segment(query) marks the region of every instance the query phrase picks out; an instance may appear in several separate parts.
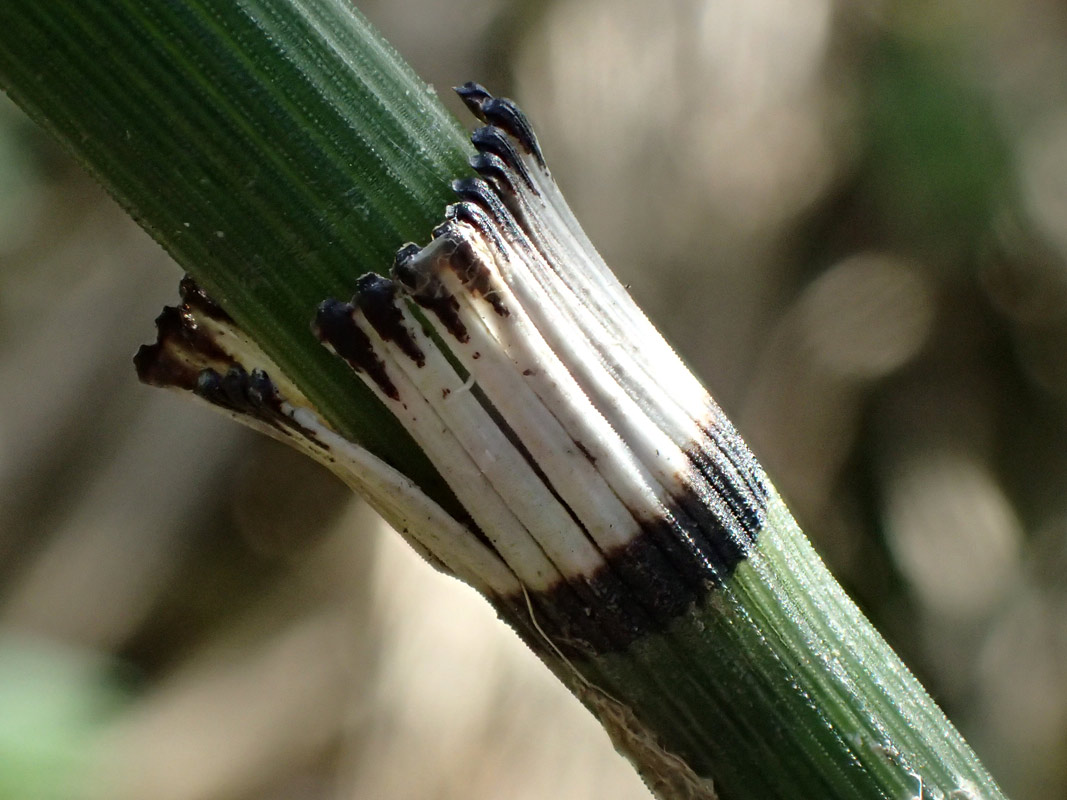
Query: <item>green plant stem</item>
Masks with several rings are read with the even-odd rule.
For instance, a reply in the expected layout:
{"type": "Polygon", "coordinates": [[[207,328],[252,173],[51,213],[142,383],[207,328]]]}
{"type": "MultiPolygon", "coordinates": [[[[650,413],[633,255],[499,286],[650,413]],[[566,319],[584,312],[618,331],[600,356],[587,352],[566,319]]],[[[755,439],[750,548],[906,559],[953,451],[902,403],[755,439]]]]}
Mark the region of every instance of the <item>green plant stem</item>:
{"type": "Polygon", "coordinates": [[[448,489],[407,435],[354,376],[328,355],[308,330],[316,305],[325,297],[349,297],[358,274],[389,268],[394,251],[406,241],[425,241],[451,197],[450,182],[466,172],[470,148],[462,129],[424,84],[346,0],[308,2],[159,0],[13,1],[0,3],[0,81],[12,98],[61,141],[157,241],[264,347],[338,430],[410,475],[442,504],[455,508],[448,489]]]}
{"type": "MultiPolygon", "coordinates": [[[[13,98],[57,137],[260,344],[338,431],[391,462],[458,518],[460,509],[447,486],[409,436],[340,361],[330,357],[308,331],[315,307],[324,297],[348,297],[359,274],[389,267],[394,250],[406,240],[425,241],[450,198],[450,181],[467,173],[465,136],[427,88],[345,0],[5,0],[0,6],[0,81],[13,98]]],[[[541,642],[532,604],[500,603],[498,607],[572,690],[593,710],[663,798],[712,798],[711,782],[724,799],[824,798],[999,798],[1003,796],[950,724],[828,575],[773,492],[752,553],[712,592],[665,627],[616,651],[571,659],[541,642]]]]}

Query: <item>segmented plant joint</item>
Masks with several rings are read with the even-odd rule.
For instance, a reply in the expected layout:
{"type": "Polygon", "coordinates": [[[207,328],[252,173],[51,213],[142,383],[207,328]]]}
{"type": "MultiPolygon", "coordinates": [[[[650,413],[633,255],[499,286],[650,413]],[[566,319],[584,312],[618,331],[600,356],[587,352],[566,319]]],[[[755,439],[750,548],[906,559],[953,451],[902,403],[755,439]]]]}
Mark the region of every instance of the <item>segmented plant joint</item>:
{"type": "Polygon", "coordinates": [[[249,425],[290,442],[324,463],[362,494],[428,560],[486,593],[506,616],[536,614],[535,626],[520,629],[538,650],[550,644],[563,654],[592,655],[624,649],[637,637],[661,628],[716,588],[748,553],[765,517],[766,482],[759,466],[713,400],[644,315],[586,238],[546,167],[531,126],[515,104],[469,83],[456,91],[484,125],[473,133],[477,177],[454,182],[457,197],[426,247],[408,244],[398,252],[389,277],[363,275],[350,301],[324,300],[312,325],[321,342],[349,364],[409,431],[451,487],[470,517],[455,520],[386,463],[334,433],[295,386],[189,277],[182,282],[182,306],[166,309],[157,321],[160,338],[135,359],[142,381],[191,391],[249,425]]]}
{"type": "Polygon", "coordinates": [[[924,798],[950,797],[973,784],[988,798],[1002,797],[978,760],[894,654],[825,571],[733,426],[604,264],[563,200],[525,116],[510,102],[469,83],[457,91],[484,126],[473,132],[475,177],[454,183],[457,198],[427,245],[401,247],[388,277],[370,273],[358,279],[351,300],[324,299],[311,325],[321,342],[351,367],[412,436],[451,488],[463,513],[449,513],[398,470],[336,432],[276,364],[189,278],[181,283],[181,304],[158,317],[158,340],[135,357],[139,375],[147,383],[184,390],[318,459],[358,492],[429,562],[473,586],[593,711],[660,797],[713,798],[712,777],[724,797],[907,797],[921,778],[924,798]]]}

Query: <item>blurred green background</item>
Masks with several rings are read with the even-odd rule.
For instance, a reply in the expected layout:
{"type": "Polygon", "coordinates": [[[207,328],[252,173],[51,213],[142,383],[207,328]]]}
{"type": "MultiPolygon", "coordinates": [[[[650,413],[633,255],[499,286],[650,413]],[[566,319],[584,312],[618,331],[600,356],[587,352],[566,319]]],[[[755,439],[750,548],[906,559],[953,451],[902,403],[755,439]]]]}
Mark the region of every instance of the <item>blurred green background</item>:
{"type": "MultiPolygon", "coordinates": [[[[677,1],[376,0],[359,6],[438,91],[472,78],[517,99],[532,117],[557,179],[604,255],[741,428],[829,565],[938,699],[1014,798],[1067,798],[1067,7],[1053,0],[850,2],[843,0],[677,1]]],[[[179,269],[54,145],[5,100],[0,112],[0,800],[172,800],[647,797],[598,728],[465,587],[433,574],[331,477],[286,450],[176,397],[137,385],[129,359],[162,305],[175,300],[179,269]]]]}

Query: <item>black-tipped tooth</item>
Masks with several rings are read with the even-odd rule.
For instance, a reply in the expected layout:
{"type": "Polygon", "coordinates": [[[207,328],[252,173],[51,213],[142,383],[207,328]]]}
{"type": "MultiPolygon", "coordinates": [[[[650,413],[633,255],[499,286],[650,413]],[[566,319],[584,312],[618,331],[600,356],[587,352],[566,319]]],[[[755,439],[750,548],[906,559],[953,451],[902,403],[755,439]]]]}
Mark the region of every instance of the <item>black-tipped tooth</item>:
{"type": "Polygon", "coordinates": [[[450,221],[466,223],[480,232],[484,239],[490,242],[497,252],[503,251],[505,247],[505,242],[496,226],[481,206],[467,201],[449,205],[446,210],[446,216],[450,221]]]}
{"type": "Polygon", "coordinates": [[[399,393],[389,376],[382,361],[375,353],[370,339],[355,323],[352,316],[355,309],[351,304],[328,298],[320,304],[312,328],[313,332],[322,342],[330,347],[356,371],[366,373],[375,383],[384,394],[394,400],[399,400],[399,393]]]}
{"type": "Polygon", "coordinates": [[[484,259],[478,257],[470,242],[456,232],[453,242],[454,246],[447,251],[447,265],[457,276],[472,295],[482,297],[499,317],[509,317],[511,312],[501,298],[493,285],[492,274],[484,259]]]}
{"type": "MultiPolygon", "coordinates": [[[[492,153],[478,153],[469,160],[469,165],[493,188],[498,206],[502,206],[508,210],[510,217],[500,217],[502,221],[508,222],[524,218],[522,203],[519,196],[522,188],[516,183],[515,172],[508,167],[500,157],[492,153]]],[[[523,180],[521,175],[518,180],[523,180]]]]}
{"type": "Polygon", "coordinates": [[[503,131],[495,126],[485,126],[475,130],[470,137],[478,153],[470,162],[473,168],[485,177],[483,170],[490,171],[494,177],[499,176],[506,180],[508,184],[513,183],[508,172],[514,172],[530,191],[539,194],[536,184],[512,143],[503,131]]]}
{"type": "Polygon", "coordinates": [[[465,214],[471,217],[470,223],[478,228],[486,239],[490,240],[498,250],[503,250],[502,238],[523,252],[529,252],[533,247],[515,216],[494,189],[485,180],[468,178],[452,182],[452,188],[463,202],[452,212],[456,215],[465,214]]]}
{"type": "Polygon", "coordinates": [[[317,309],[316,316],[312,326],[312,331],[319,340],[331,346],[338,354],[347,359],[346,351],[351,330],[355,327],[351,319],[351,315],[354,309],[352,305],[336,299],[330,298],[321,302],[317,309]]]}
{"type": "Polygon", "coordinates": [[[510,99],[494,96],[480,84],[469,82],[459,87],[455,87],[455,91],[474,116],[483,121],[496,126],[515,139],[522,148],[536,159],[541,167],[545,167],[544,158],[531,125],[522,110],[510,99]]]}
{"type": "MultiPolygon", "coordinates": [[[[430,270],[426,267],[426,260],[419,257],[423,250],[416,245],[407,245],[398,251],[395,257],[391,271],[392,278],[403,287],[408,294],[416,298],[427,291],[432,278],[430,270]]],[[[435,240],[448,225],[446,221],[434,229],[435,240]]]]}
{"type": "Polygon", "coordinates": [[[229,405],[236,410],[246,410],[249,406],[247,391],[248,387],[248,374],[243,367],[236,365],[229,368],[221,380],[221,389],[229,405]]]}
{"type": "Polygon", "coordinates": [[[522,239],[521,231],[514,217],[511,212],[491,186],[486,181],[479,178],[466,178],[452,182],[453,190],[461,200],[479,207],[490,219],[494,226],[509,236],[515,243],[522,239]]]}
{"type": "Polygon", "coordinates": [[[223,375],[211,367],[201,370],[192,389],[196,395],[213,404],[231,411],[250,416],[272,425],[284,424],[280,409],[280,398],[276,387],[265,371],[257,369],[249,373],[239,365],[233,365],[223,375]]]}
{"type": "Polygon", "coordinates": [[[444,222],[435,232],[436,238],[434,243],[427,247],[426,252],[417,251],[400,258],[400,252],[394,263],[392,273],[394,278],[418,305],[434,314],[446,330],[460,342],[469,342],[469,332],[458,315],[459,305],[455,297],[450,294],[441,281],[437,272],[442,259],[446,259],[453,246],[453,222],[444,222]]]}
{"type": "Polygon", "coordinates": [[[452,182],[452,188],[455,194],[463,200],[480,206],[488,210],[494,202],[498,202],[495,194],[490,186],[483,180],[479,178],[462,178],[452,182]]]}
{"type": "Polygon", "coordinates": [[[532,127],[525,115],[514,102],[507,98],[494,97],[480,104],[481,111],[486,121],[502,129],[514,138],[523,149],[537,160],[540,167],[545,168],[545,161],[532,127]]]}
{"type": "Polygon", "coordinates": [[[485,122],[485,118],[482,108],[484,104],[493,99],[493,95],[481,85],[475,82],[471,81],[453,89],[474,116],[485,122]]]}
{"type": "Polygon", "coordinates": [[[448,215],[448,207],[446,207],[446,221],[434,227],[431,232],[431,238],[435,240],[447,235],[449,228],[448,222],[451,219],[448,215]]]}
{"type": "Polygon", "coordinates": [[[401,351],[421,367],[425,364],[425,356],[405,324],[403,315],[398,303],[398,283],[375,273],[368,273],[357,279],[357,290],[353,300],[366,319],[383,340],[395,343],[401,351]]]}
{"type": "Polygon", "coordinates": [[[410,262],[416,258],[422,249],[418,244],[412,243],[406,243],[398,249],[394,257],[393,268],[396,269],[398,265],[410,262]]]}
{"type": "Polygon", "coordinates": [[[179,284],[179,292],[183,305],[188,308],[194,308],[209,317],[218,320],[232,323],[232,319],[199,285],[191,276],[185,275],[179,284]]]}
{"type": "Polygon", "coordinates": [[[198,375],[193,391],[198,396],[216,405],[229,407],[228,400],[222,386],[222,378],[216,370],[209,368],[201,371],[198,375]]]}
{"type": "Polygon", "coordinates": [[[247,397],[254,406],[261,407],[272,406],[277,404],[279,398],[277,388],[266,372],[260,369],[254,369],[249,376],[247,397]]]}
{"type": "Polygon", "coordinates": [[[511,209],[515,204],[514,199],[518,192],[518,187],[515,182],[514,175],[502,158],[492,153],[479,153],[469,159],[469,164],[485,181],[491,185],[498,195],[511,209]]]}

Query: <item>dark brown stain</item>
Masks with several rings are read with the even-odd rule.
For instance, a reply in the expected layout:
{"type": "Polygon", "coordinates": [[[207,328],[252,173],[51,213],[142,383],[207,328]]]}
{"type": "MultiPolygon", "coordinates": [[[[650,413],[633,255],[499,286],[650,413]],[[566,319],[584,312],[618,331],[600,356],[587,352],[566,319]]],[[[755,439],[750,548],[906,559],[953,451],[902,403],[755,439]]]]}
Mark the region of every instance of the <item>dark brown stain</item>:
{"type": "Polygon", "coordinates": [[[133,358],[138,379],[151,386],[189,390],[194,388],[201,370],[208,367],[224,371],[236,363],[218,343],[209,331],[197,323],[197,317],[209,318],[229,327],[234,327],[233,320],[187,275],[180,283],[181,306],[165,306],[156,320],[157,338],[156,343],[141,346],[133,358]]]}
{"type": "Polygon", "coordinates": [[[417,257],[419,252],[417,246],[414,251],[406,247],[398,251],[394,264],[392,274],[419,306],[431,312],[440,322],[447,332],[460,342],[465,343],[469,341],[469,334],[459,315],[459,304],[455,297],[448,291],[433,270],[437,269],[437,264],[419,264],[417,257]]]}
{"type": "Polygon", "coordinates": [[[398,283],[375,273],[367,273],[357,279],[357,289],[353,302],[382,339],[396,344],[400,350],[420,367],[425,366],[425,355],[414,339],[404,320],[398,298],[398,283]]]}
{"type": "Polygon", "coordinates": [[[493,285],[493,275],[490,266],[474,252],[472,247],[453,226],[447,226],[439,238],[447,240],[451,245],[445,252],[446,262],[472,295],[483,298],[499,317],[510,317],[510,311],[500,298],[493,285]]]}
{"type": "Polygon", "coordinates": [[[387,397],[399,401],[399,393],[389,376],[384,363],[377,355],[369,338],[354,322],[352,315],[355,310],[351,304],[333,299],[329,299],[320,304],[312,330],[321,341],[330,345],[355,371],[367,374],[387,397]]]}
{"type": "MultiPolygon", "coordinates": [[[[595,465],[597,460],[590,452],[586,446],[582,442],[575,440],[574,444],[583,455],[591,464],[595,465]]],[[[533,374],[529,371],[524,371],[524,374],[533,374]]]]}

